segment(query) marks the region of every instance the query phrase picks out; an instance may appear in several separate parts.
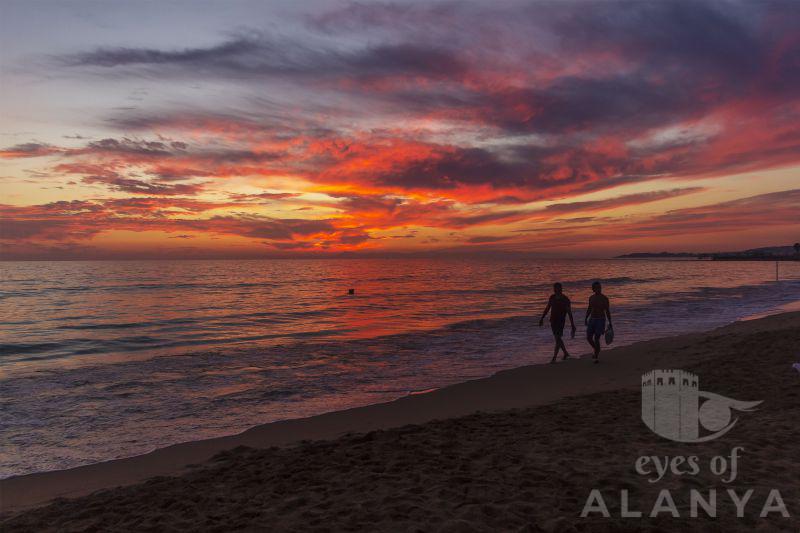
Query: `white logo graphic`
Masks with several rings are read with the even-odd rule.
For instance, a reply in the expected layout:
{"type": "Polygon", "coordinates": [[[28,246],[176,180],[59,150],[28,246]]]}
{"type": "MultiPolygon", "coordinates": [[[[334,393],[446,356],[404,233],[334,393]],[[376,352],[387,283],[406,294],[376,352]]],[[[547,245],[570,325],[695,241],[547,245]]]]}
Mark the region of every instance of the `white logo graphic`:
{"type": "Polygon", "coordinates": [[[709,441],[724,435],[734,426],[738,419],[731,420],[731,410],[748,411],[759,405],[761,401],[749,402],[736,400],[712,393],[699,391],[699,380],[696,374],[680,370],[654,370],[642,375],[641,381],[642,387],[641,396],[642,420],[655,433],[663,437],[677,442],[694,443],[709,441]],[[700,436],[700,426],[713,433],[700,436]],[[701,406],[700,397],[705,399],[701,406]]]}

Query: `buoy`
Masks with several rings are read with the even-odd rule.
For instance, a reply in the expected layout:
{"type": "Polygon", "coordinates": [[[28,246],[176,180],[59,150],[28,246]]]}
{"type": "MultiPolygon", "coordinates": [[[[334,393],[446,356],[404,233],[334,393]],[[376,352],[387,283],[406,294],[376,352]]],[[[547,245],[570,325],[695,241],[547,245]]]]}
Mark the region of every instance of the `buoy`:
{"type": "Polygon", "coordinates": [[[354,288],[350,288],[348,291],[349,296],[350,295],[354,295],[355,294],[355,290],[354,288]]]}

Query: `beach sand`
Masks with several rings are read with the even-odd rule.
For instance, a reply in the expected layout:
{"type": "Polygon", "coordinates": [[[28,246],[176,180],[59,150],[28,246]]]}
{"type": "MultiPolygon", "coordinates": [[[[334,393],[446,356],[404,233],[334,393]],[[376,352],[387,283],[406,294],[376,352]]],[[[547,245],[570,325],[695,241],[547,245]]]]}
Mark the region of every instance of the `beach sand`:
{"type": "Polygon", "coordinates": [[[786,313],[727,326],[714,331],[643,342],[606,351],[599,366],[584,358],[551,365],[524,367],[392,402],[297,420],[263,425],[235,436],[177,445],[142,456],[67,470],[6,479],[0,482],[4,531],[164,530],[401,531],[793,531],[800,530],[800,462],[796,454],[800,435],[800,374],[790,366],[800,359],[800,313],[786,313]],[[742,400],[764,400],[755,412],[740,413],[735,427],[719,439],[699,444],[680,444],[655,435],[641,421],[640,374],[655,368],[682,368],[700,375],[700,389],[742,400]],[[637,472],[634,465],[640,456],[697,456],[701,471],[695,475],[667,473],[659,482],[637,472]],[[693,488],[707,498],[710,489],[717,489],[717,518],[690,518],[689,493],[693,488]],[[714,456],[729,456],[738,445],[737,479],[727,484],[707,467],[714,456]],[[579,517],[591,490],[599,489],[612,516],[579,517]],[[665,511],[654,518],[647,517],[662,489],[669,489],[681,517],[675,518],[665,511]],[[790,517],[775,511],[759,518],[771,488],[779,490],[790,517]],[[755,490],[740,519],[726,490],[755,490]],[[621,490],[628,490],[631,510],[644,512],[642,518],[621,518],[621,490]]]}

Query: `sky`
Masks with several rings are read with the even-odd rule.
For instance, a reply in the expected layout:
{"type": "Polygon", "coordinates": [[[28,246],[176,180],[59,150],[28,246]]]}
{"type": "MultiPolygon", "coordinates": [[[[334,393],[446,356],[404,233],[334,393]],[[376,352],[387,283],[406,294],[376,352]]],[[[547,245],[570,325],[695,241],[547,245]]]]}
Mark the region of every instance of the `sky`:
{"type": "Polygon", "coordinates": [[[0,1],[0,259],[202,258],[299,257],[384,254],[523,253],[546,257],[602,257],[636,251],[717,251],[790,244],[800,239],[800,3],[794,1],[724,2],[690,1],[410,2],[270,1],[0,1]]]}

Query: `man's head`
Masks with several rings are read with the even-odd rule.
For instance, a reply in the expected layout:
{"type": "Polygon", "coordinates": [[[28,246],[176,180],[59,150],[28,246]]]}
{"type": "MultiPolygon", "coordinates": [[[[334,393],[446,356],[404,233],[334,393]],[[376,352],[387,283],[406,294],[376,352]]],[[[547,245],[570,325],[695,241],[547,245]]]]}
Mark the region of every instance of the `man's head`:
{"type": "Polygon", "coordinates": [[[555,284],[554,282],[553,289],[555,294],[562,294],[563,288],[561,283],[557,282],[555,284]]]}
{"type": "Polygon", "coordinates": [[[599,294],[601,293],[601,288],[602,290],[601,283],[598,281],[596,281],[592,283],[592,289],[594,293],[599,294]]]}

